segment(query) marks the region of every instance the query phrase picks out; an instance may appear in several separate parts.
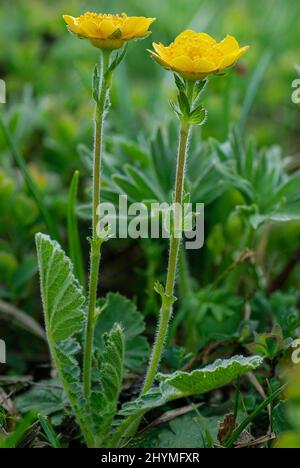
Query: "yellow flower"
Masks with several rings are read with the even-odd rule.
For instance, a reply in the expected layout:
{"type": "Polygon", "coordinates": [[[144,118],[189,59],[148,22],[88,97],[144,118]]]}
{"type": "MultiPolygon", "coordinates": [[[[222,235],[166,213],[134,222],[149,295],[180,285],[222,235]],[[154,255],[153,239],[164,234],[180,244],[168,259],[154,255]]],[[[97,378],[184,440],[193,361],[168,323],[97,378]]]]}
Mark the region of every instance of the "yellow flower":
{"type": "Polygon", "coordinates": [[[217,74],[235,64],[240,57],[249,49],[249,46],[240,48],[239,44],[235,38],[228,35],[222,42],[218,43],[212,37],[205,33],[197,33],[191,30],[188,30],[183,32],[177,37],[173,43],[166,47],[162,44],[153,44],[155,51],[149,51],[155,60],[166,69],[176,72],[186,79],[193,81],[201,80],[211,74],[217,74]]]}
{"type": "Polygon", "coordinates": [[[63,17],[70,31],[81,38],[87,39],[96,47],[102,49],[117,49],[122,47],[124,42],[140,38],[143,38],[150,34],[149,27],[155,20],[154,18],[136,17],[129,17],[125,14],[120,15],[100,14],[87,12],[81,16],[76,18],[65,14],[63,17]]]}

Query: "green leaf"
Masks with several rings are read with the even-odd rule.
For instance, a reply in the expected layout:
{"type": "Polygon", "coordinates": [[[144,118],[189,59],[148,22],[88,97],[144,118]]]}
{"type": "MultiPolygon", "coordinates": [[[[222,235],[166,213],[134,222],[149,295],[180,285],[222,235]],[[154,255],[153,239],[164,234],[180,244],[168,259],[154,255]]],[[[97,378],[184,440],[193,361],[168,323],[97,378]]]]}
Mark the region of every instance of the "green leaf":
{"type": "Polygon", "coordinates": [[[190,113],[189,118],[189,123],[193,125],[199,126],[203,126],[206,122],[208,117],[208,113],[206,109],[204,109],[201,105],[195,109],[190,113]]]}
{"type": "Polygon", "coordinates": [[[174,77],[175,83],[177,87],[179,92],[181,92],[185,93],[186,91],[186,86],[184,82],[178,74],[174,73],[174,77]]]}
{"type": "Polygon", "coordinates": [[[93,390],[91,399],[93,418],[97,437],[102,444],[108,436],[110,431],[111,425],[117,410],[118,401],[122,386],[124,366],[124,361],[125,343],[123,330],[119,324],[115,324],[110,332],[103,335],[104,348],[98,360],[99,364],[97,371],[99,381],[97,385],[93,390]]]}
{"type": "Polygon", "coordinates": [[[114,33],[109,36],[109,39],[112,40],[116,40],[121,38],[122,36],[122,32],[119,27],[114,33]]]}
{"type": "Polygon", "coordinates": [[[199,102],[202,95],[206,89],[208,83],[208,79],[204,79],[195,83],[194,88],[194,105],[198,105],[199,102]]]}
{"type": "Polygon", "coordinates": [[[99,99],[99,94],[100,78],[99,69],[98,65],[96,65],[94,70],[93,79],[93,97],[96,103],[98,103],[99,99]]]}
{"type": "Polygon", "coordinates": [[[14,401],[15,408],[22,414],[26,414],[30,412],[40,413],[46,416],[50,416],[57,420],[57,418],[60,422],[63,416],[65,408],[68,407],[68,402],[63,388],[58,378],[52,380],[48,380],[40,381],[38,386],[34,386],[27,392],[16,397],[14,401]]]}
{"type": "Polygon", "coordinates": [[[41,414],[39,414],[38,417],[40,423],[51,446],[53,448],[57,449],[62,448],[58,438],[52,425],[46,417],[45,417],[41,414]]]}
{"type": "Polygon", "coordinates": [[[180,91],[178,95],[178,103],[181,111],[184,116],[189,116],[190,114],[190,105],[189,100],[187,96],[185,91],[180,91]]]}
{"type": "Polygon", "coordinates": [[[103,334],[108,332],[112,327],[115,322],[119,323],[123,328],[125,337],[125,366],[127,370],[132,370],[137,371],[143,369],[145,363],[149,353],[149,346],[145,337],[141,336],[145,329],[145,326],[142,315],[138,312],[136,307],[131,301],[117,293],[109,293],[105,299],[100,301],[99,305],[102,310],[95,329],[95,346],[103,351],[104,342],[103,341],[103,334]]]}
{"type": "MultiPolygon", "coordinates": [[[[116,55],[105,74],[105,80],[109,80],[112,73],[121,63],[125,57],[128,48],[128,44],[126,44],[121,52],[116,54],[116,55]]],[[[118,29],[115,34],[119,34],[118,29]]]]}
{"type": "Polygon", "coordinates": [[[61,381],[75,415],[88,445],[93,446],[93,437],[90,432],[89,421],[83,410],[84,406],[80,366],[77,357],[81,350],[80,343],[77,336],[82,334],[86,317],[84,306],[85,299],[82,293],[82,288],[73,273],[73,265],[61,248],[59,244],[46,235],[39,233],[36,237],[36,242],[40,275],[41,291],[49,347],[61,381]]]}
{"type": "Polygon", "coordinates": [[[35,415],[31,413],[25,417],[19,421],[18,421],[14,430],[12,433],[8,434],[8,436],[0,439],[0,449],[4,448],[5,449],[17,448],[22,441],[25,436],[27,431],[29,431],[31,427],[35,420],[35,415]]]}
{"type": "Polygon", "coordinates": [[[74,275],[73,270],[73,266],[57,242],[51,240],[49,236],[40,233],[36,235],[36,241],[41,284],[41,290],[44,309],[47,333],[50,340],[55,342],[65,340],[82,331],[85,318],[85,312],[83,307],[85,299],[82,293],[82,289],[74,275]]]}
{"type": "Polygon", "coordinates": [[[202,369],[195,370],[190,373],[178,371],[170,375],[157,374],[157,379],[161,382],[159,387],[153,388],[144,395],[134,401],[124,404],[120,414],[126,416],[130,416],[142,414],[153,408],[161,406],[170,401],[189,396],[203,394],[217,389],[227,385],[244,374],[254,370],[262,364],[263,360],[260,356],[248,357],[237,356],[227,360],[218,360],[213,364],[202,369]]]}
{"type": "Polygon", "coordinates": [[[177,399],[179,394],[180,397],[206,393],[213,390],[220,388],[230,383],[237,378],[248,372],[252,371],[261,365],[263,361],[261,357],[257,356],[247,358],[242,356],[238,356],[227,360],[218,360],[213,364],[203,369],[195,370],[190,373],[178,371],[170,375],[158,374],[156,379],[176,389],[174,395],[177,399]]]}
{"type": "Polygon", "coordinates": [[[207,430],[209,433],[209,438],[213,441],[217,441],[218,423],[218,418],[203,419],[204,421],[191,412],[190,414],[176,418],[169,423],[169,429],[163,429],[159,434],[159,448],[207,448],[209,441],[207,441],[207,430]]]}

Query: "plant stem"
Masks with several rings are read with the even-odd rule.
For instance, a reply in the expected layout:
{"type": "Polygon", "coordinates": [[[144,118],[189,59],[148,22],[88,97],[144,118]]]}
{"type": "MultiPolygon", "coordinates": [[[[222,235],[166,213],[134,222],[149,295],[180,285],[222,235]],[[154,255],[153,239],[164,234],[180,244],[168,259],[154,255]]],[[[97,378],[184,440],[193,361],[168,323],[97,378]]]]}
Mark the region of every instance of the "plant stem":
{"type": "MultiPolygon", "coordinates": [[[[141,393],[142,396],[151,388],[159,366],[169,328],[169,324],[173,310],[173,296],[175,285],[177,267],[179,252],[181,241],[180,237],[175,235],[174,230],[170,240],[170,249],[167,274],[167,279],[165,291],[162,299],[162,303],[156,337],[153,347],[150,361],[144,384],[141,393]]],[[[191,126],[182,120],[180,131],[180,135],[176,173],[175,194],[175,203],[181,206],[183,201],[184,187],[184,178],[187,155],[188,144],[191,126]]],[[[123,439],[129,438],[136,432],[142,417],[145,412],[142,410],[139,414],[131,416],[125,419],[112,438],[111,443],[111,447],[118,447],[123,439]]],[[[174,225],[177,226],[176,216],[180,215],[180,220],[182,215],[175,207],[174,214],[174,225]]]]}
{"type": "MultiPolygon", "coordinates": [[[[170,249],[165,292],[162,300],[162,304],[158,326],[158,331],[153,348],[150,362],[144,385],[141,394],[145,394],[151,387],[155,378],[159,365],[168,331],[170,319],[173,311],[173,301],[172,299],[174,292],[176,277],[179,249],[180,249],[181,239],[173,233],[170,242],[170,249]]],[[[180,131],[180,136],[176,174],[175,195],[175,203],[181,206],[183,201],[184,187],[184,178],[187,155],[188,143],[190,131],[190,125],[182,120],[180,131]]],[[[177,225],[176,216],[182,216],[175,207],[175,226],[177,225]]]]}
{"type": "Polygon", "coordinates": [[[84,394],[88,410],[90,408],[91,378],[92,356],[94,333],[96,304],[101,254],[101,241],[98,236],[97,227],[100,220],[99,211],[101,183],[101,167],[103,148],[103,133],[106,110],[106,106],[110,87],[110,83],[106,79],[105,75],[110,63],[110,53],[103,51],[102,54],[101,80],[99,86],[99,90],[98,101],[96,105],[95,120],[95,138],[94,151],[93,174],[93,216],[92,235],[90,253],[90,269],[89,290],[88,313],[85,341],[83,374],[84,394]]]}

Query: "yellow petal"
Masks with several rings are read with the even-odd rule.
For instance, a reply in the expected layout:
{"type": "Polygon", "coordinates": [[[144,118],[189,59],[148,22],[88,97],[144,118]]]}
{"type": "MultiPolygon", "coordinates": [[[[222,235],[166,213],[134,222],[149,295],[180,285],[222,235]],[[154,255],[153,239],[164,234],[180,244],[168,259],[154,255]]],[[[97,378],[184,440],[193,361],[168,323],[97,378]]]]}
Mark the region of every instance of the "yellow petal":
{"type": "Polygon", "coordinates": [[[172,68],[173,69],[177,71],[189,72],[193,72],[193,62],[190,57],[184,56],[183,55],[173,59],[170,64],[172,68]]]}
{"type": "Polygon", "coordinates": [[[120,29],[111,21],[106,19],[102,21],[99,26],[99,37],[103,38],[107,38],[111,36],[117,29],[120,29]]]}
{"type": "Polygon", "coordinates": [[[137,37],[141,37],[146,36],[149,30],[150,25],[157,19],[153,18],[141,18],[141,19],[136,29],[135,30],[135,36],[137,37]]]}
{"type": "Polygon", "coordinates": [[[166,58],[167,54],[167,48],[161,44],[153,43],[153,47],[157,54],[164,58],[166,58]]]}
{"type": "Polygon", "coordinates": [[[81,31],[81,29],[75,18],[72,16],[67,15],[63,15],[63,18],[65,22],[68,26],[72,32],[76,33],[80,33],[81,31]]]}
{"type": "Polygon", "coordinates": [[[208,43],[214,45],[212,44],[216,44],[216,40],[209,35],[210,34],[204,33],[198,33],[197,35],[197,39],[200,39],[208,43]]]}
{"type": "Polygon", "coordinates": [[[250,48],[250,46],[246,46],[244,47],[239,49],[238,59],[242,57],[250,48]]]}
{"type": "Polygon", "coordinates": [[[179,41],[184,38],[191,38],[195,36],[197,34],[192,30],[186,30],[184,31],[177,36],[175,40],[175,44],[179,41]]]}
{"type": "Polygon", "coordinates": [[[137,28],[139,24],[139,18],[137,17],[130,17],[128,18],[127,18],[124,24],[121,29],[123,34],[124,39],[125,38],[132,37],[134,32],[137,28]]]}
{"type": "Polygon", "coordinates": [[[233,36],[227,35],[227,36],[223,41],[218,44],[218,48],[224,55],[228,55],[238,50],[239,49],[239,45],[237,41],[233,36]]]}
{"type": "Polygon", "coordinates": [[[236,63],[239,58],[246,53],[249,48],[247,45],[246,47],[238,49],[238,50],[232,53],[227,55],[220,61],[219,65],[219,69],[224,69],[229,67],[236,63]]]}
{"type": "Polygon", "coordinates": [[[84,35],[88,36],[86,37],[96,38],[100,36],[100,32],[99,28],[97,24],[90,20],[87,20],[83,22],[81,26],[81,29],[84,35]]]}
{"type": "Polygon", "coordinates": [[[197,73],[210,73],[217,70],[217,68],[216,64],[204,58],[199,58],[193,61],[194,68],[194,71],[197,73]]]}
{"type": "Polygon", "coordinates": [[[152,51],[150,50],[148,50],[148,51],[152,57],[152,58],[156,60],[156,62],[163,66],[165,68],[169,69],[171,68],[169,63],[161,58],[161,57],[152,51]]]}

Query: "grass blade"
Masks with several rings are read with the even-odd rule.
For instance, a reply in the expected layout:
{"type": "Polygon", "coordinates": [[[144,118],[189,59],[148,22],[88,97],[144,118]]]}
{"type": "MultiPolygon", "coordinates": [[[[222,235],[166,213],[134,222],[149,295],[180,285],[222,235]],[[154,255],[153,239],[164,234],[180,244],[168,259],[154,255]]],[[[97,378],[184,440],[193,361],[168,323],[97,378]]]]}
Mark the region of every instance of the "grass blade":
{"type": "Polygon", "coordinates": [[[40,423],[51,446],[56,449],[62,448],[54,429],[50,422],[47,418],[40,414],[39,413],[38,418],[40,423]]]}
{"type": "Polygon", "coordinates": [[[246,94],[244,102],[238,127],[241,133],[243,133],[245,129],[253,103],[255,99],[265,74],[267,68],[269,64],[272,57],[271,53],[268,51],[263,55],[256,68],[250,81],[246,94]]]}
{"type": "Polygon", "coordinates": [[[0,117],[0,127],[13,157],[15,162],[18,166],[21,171],[28,188],[38,207],[41,215],[50,234],[53,239],[59,240],[59,235],[57,227],[48,210],[43,201],[43,196],[40,191],[29,172],[23,159],[21,155],[18,151],[14,143],[11,135],[8,129],[1,116],[0,117]]]}
{"type": "Polygon", "coordinates": [[[225,448],[229,448],[228,449],[232,448],[234,444],[243,431],[260,415],[262,411],[272,403],[282,392],[286,386],[286,384],[279,389],[275,390],[271,395],[258,406],[253,413],[243,420],[242,422],[229,438],[225,444],[225,448]]]}
{"type": "Polygon", "coordinates": [[[79,171],[75,171],[73,176],[69,193],[68,208],[68,231],[69,251],[69,255],[73,263],[74,267],[74,271],[77,278],[85,290],[85,277],[83,263],[83,258],[79,235],[78,227],[78,223],[76,213],[77,195],[78,191],[79,175],[79,171]]]}

